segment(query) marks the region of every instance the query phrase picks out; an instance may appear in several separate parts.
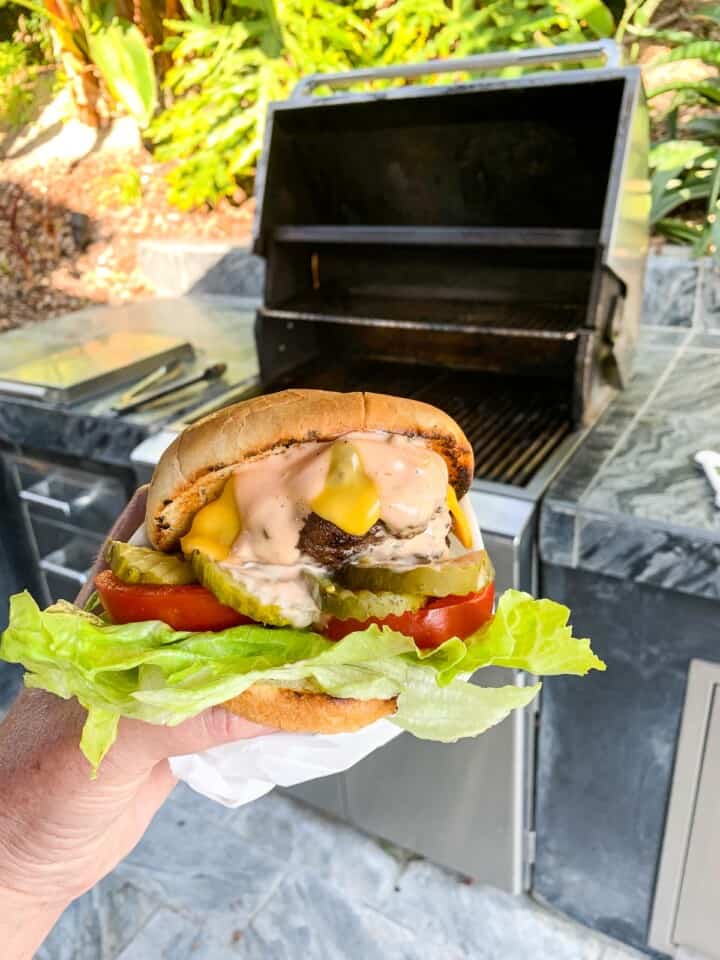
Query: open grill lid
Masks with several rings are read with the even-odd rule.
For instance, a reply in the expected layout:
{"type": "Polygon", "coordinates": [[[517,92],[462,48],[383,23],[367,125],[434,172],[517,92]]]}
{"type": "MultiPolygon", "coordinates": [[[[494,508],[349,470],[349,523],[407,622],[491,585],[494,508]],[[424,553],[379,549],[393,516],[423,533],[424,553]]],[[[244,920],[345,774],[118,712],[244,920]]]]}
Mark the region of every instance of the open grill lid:
{"type": "MultiPolygon", "coordinates": [[[[355,380],[359,360],[389,372],[411,363],[424,370],[441,369],[464,390],[489,395],[508,389],[508,376],[541,385],[539,392],[515,382],[520,405],[560,399],[568,428],[592,421],[609,393],[627,378],[637,334],[647,238],[647,124],[638,69],[619,66],[616,46],[606,42],[306,78],[288,101],[271,105],[259,173],[254,247],[267,261],[264,301],[257,318],[256,334],[263,384],[298,383],[303,364],[315,386],[338,370],[341,390],[355,380]],[[405,86],[355,93],[360,82],[415,77],[425,73],[466,73],[603,59],[604,67],[487,77],[445,86],[405,86]],[[352,86],[352,91],[317,97],[310,93],[317,87],[352,86]]],[[[393,393],[395,374],[379,387],[393,393]]]]}

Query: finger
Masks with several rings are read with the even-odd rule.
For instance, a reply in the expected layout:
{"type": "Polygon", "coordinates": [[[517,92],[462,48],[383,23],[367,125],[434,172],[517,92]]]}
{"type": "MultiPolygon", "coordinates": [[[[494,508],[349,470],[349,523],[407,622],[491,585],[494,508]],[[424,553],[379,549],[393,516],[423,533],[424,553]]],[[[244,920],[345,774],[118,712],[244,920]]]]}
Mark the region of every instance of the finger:
{"type": "Polygon", "coordinates": [[[162,760],[154,767],[138,792],[138,798],[141,802],[137,808],[147,812],[147,820],[146,827],[153,814],[157,810],[177,784],[178,780],[173,774],[167,760],[162,760]]]}
{"type": "Polygon", "coordinates": [[[75,602],[77,606],[83,607],[92,593],[96,576],[108,567],[105,558],[107,545],[112,540],[127,540],[138,529],[144,518],[146,507],[148,485],[144,485],[137,490],[113,526],[100,551],[90,572],[88,579],[77,596],[75,602]]]}
{"type": "Polygon", "coordinates": [[[138,763],[144,767],[153,766],[161,760],[180,755],[196,753],[227,743],[276,733],[276,729],[257,725],[234,714],[221,706],[210,709],[174,727],[150,724],[133,720],[123,720],[120,725],[117,740],[108,757],[112,764],[127,769],[137,768],[138,763]]]}

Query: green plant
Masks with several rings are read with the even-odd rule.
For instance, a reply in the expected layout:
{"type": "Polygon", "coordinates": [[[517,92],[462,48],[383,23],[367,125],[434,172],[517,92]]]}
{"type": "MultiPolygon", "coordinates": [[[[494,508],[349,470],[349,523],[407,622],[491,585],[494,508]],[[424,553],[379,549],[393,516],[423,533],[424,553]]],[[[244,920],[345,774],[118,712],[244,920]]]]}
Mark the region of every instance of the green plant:
{"type": "MultiPolygon", "coordinates": [[[[15,0],[15,4],[28,9],[35,18],[44,18],[50,26],[59,60],[67,76],[78,112],[88,122],[98,124],[119,104],[143,126],[147,125],[157,106],[157,85],[152,45],[162,40],[162,15],[150,0],[80,0],[76,3],[60,0],[15,0]]],[[[7,0],[0,0],[0,6],[7,6],[7,0]]]]}
{"type": "Polygon", "coordinates": [[[11,129],[21,126],[29,120],[45,89],[52,85],[52,56],[49,33],[43,21],[16,4],[0,7],[0,36],[0,126],[11,129]]]}
{"type": "Polygon", "coordinates": [[[691,61],[706,65],[701,77],[693,78],[681,74],[647,90],[647,97],[651,106],[664,101],[664,106],[654,108],[654,120],[664,128],[664,135],[653,147],[650,154],[652,199],[651,222],[656,231],[674,241],[691,244],[697,255],[710,254],[720,257],[720,122],[714,114],[720,101],[720,5],[716,3],[699,3],[688,15],[692,23],[697,24],[697,34],[687,30],[655,29],[652,20],[659,6],[659,0],[645,0],[629,5],[619,29],[641,39],[664,44],[669,50],[654,57],[651,67],[691,61]]]}
{"type": "Polygon", "coordinates": [[[42,66],[33,61],[33,52],[29,47],[14,41],[0,41],[0,128],[13,129],[21,126],[28,121],[31,115],[36,95],[36,89],[42,66]]]}
{"type": "Polygon", "coordinates": [[[175,163],[169,177],[169,194],[171,201],[185,210],[232,195],[238,183],[250,189],[261,145],[268,102],[285,98],[300,78],[306,74],[394,64],[416,60],[465,56],[494,50],[543,44],[549,45],[611,34],[615,24],[602,0],[447,0],[275,0],[196,0],[181,0],[186,19],[166,22],[172,35],[165,46],[173,61],[165,82],[174,103],[156,118],[149,131],[158,159],[175,163]]]}
{"type": "Polygon", "coordinates": [[[133,166],[122,167],[112,174],[101,177],[97,182],[98,189],[97,198],[100,203],[109,206],[135,206],[141,202],[143,194],[141,176],[139,171],[133,166]]]}
{"type": "Polygon", "coordinates": [[[157,87],[152,55],[147,45],[146,39],[136,25],[113,15],[102,18],[92,14],[84,22],[88,54],[101,76],[109,93],[115,102],[122,105],[136,120],[141,128],[147,127],[157,107],[157,87]]]}

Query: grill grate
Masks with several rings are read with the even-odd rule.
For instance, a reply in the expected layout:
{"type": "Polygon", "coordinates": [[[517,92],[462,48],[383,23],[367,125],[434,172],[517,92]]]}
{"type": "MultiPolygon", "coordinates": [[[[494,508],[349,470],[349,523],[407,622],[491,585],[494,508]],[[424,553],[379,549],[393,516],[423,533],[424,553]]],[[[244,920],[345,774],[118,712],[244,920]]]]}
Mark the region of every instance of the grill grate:
{"type": "Polygon", "coordinates": [[[378,362],[358,364],[323,369],[317,364],[294,373],[290,381],[276,386],[301,386],[310,388],[386,392],[431,403],[444,410],[459,423],[473,446],[476,464],[475,478],[524,487],[572,428],[570,410],[559,386],[549,381],[522,379],[509,382],[507,378],[486,374],[446,371],[431,368],[378,362]]]}

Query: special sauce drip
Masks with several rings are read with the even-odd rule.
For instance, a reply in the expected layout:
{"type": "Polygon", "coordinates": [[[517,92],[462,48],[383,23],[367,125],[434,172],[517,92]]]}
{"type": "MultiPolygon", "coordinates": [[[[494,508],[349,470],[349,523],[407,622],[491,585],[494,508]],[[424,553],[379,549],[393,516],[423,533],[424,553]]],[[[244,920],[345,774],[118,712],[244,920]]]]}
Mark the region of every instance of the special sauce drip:
{"type": "MultiPolygon", "coordinates": [[[[301,561],[298,539],[312,502],[323,490],[329,468],[332,443],[309,442],[238,467],[234,475],[235,500],[242,520],[242,532],[233,544],[228,558],[230,562],[256,562],[278,564],[293,564],[301,561]]],[[[423,532],[445,501],[448,480],[447,467],[444,459],[420,442],[395,435],[359,433],[342,437],[357,449],[365,472],[377,488],[380,501],[380,518],[392,533],[423,532]]]]}
{"type": "MultiPolygon", "coordinates": [[[[235,499],[241,520],[241,530],[222,566],[264,602],[280,605],[295,626],[307,626],[317,617],[318,611],[310,582],[303,571],[319,569],[312,559],[302,555],[297,542],[313,501],[322,492],[328,474],[333,442],[303,443],[236,468],[233,478],[235,499]]],[[[376,562],[411,563],[420,555],[439,559],[446,556],[450,519],[446,504],[448,476],[445,460],[418,440],[379,433],[353,433],[340,438],[353,444],[359,455],[365,475],[376,485],[380,503],[379,518],[392,534],[402,535],[403,539],[392,536],[367,548],[365,555],[376,562]]]]}

